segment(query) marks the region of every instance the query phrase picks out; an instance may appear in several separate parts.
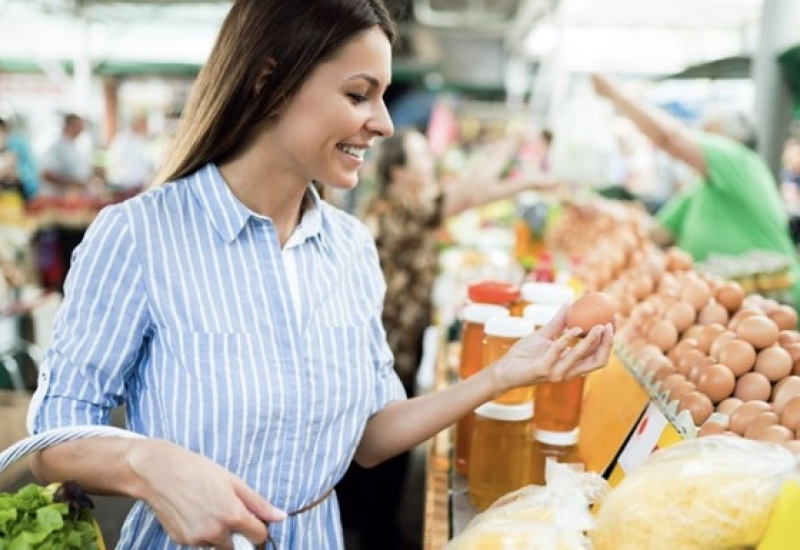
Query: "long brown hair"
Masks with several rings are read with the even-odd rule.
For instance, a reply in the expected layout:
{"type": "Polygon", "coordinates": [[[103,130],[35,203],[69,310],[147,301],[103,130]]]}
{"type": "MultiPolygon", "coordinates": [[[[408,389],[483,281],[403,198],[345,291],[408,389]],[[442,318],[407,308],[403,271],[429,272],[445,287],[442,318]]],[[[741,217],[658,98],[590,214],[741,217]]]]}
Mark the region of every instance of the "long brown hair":
{"type": "Polygon", "coordinates": [[[239,153],[254,136],[264,120],[278,113],[285,104],[290,101],[317,65],[333,57],[346,42],[360,33],[378,25],[393,43],[396,35],[392,20],[382,0],[236,0],[222,25],[209,58],[197,77],[178,126],[174,140],[165,162],[154,180],[156,185],[185,176],[208,162],[224,162],[239,153]]]}

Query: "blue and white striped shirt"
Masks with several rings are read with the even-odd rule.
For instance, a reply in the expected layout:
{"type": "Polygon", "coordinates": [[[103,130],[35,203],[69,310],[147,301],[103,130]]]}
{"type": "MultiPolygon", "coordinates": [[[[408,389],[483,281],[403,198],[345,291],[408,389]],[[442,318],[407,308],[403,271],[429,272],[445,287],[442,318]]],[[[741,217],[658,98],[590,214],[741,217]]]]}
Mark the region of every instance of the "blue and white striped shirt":
{"type": "MultiPolygon", "coordinates": [[[[162,438],[212,458],[245,481],[278,508],[293,511],[320,497],[344,475],[369,416],[391,401],[405,398],[380,321],[385,288],[373,240],[357,219],[321,201],[310,185],[311,204],[286,246],[281,250],[273,222],[248,210],[233,195],[213,163],[190,176],[101,211],[77,249],[66,286],[65,300],[55,320],[53,342],[41,367],[40,382],[29,415],[29,429],[34,433],[63,426],[107,423],[112,408],[126,402],[129,429],[151,437],[162,438]]],[[[343,545],[337,501],[333,496],[310,511],[270,527],[279,549],[341,549],[343,545]]],[[[119,549],[175,549],[147,506],[139,502],[124,525],[119,549]]]]}

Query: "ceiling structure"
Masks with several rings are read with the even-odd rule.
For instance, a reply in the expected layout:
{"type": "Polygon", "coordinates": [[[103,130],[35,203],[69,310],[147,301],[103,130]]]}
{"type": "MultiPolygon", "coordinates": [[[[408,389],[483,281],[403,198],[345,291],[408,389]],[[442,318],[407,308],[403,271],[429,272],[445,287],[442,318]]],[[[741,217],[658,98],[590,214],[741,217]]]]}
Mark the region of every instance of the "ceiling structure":
{"type": "MultiPolygon", "coordinates": [[[[566,71],[604,70],[621,73],[662,75],[678,73],[688,67],[727,57],[747,55],[755,49],[763,0],[385,0],[400,22],[402,38],[396,57],[397,68],[441,72],[445,78],[470,78],[469,72],[490,72],[493,79],[502,78],[509,57],[522,62],[525,67],[535,67],[556,58],[566,71]]],[[[23,57],[42,63],[55,59],[73,59],[88,50],[98,63],[110,60],[201,64],[210,50],[214,35],[231,2],[220,0],[0,0],[0,60],[23,57]],[[75,24],[83,16],[83,25],[75,24]]]]}

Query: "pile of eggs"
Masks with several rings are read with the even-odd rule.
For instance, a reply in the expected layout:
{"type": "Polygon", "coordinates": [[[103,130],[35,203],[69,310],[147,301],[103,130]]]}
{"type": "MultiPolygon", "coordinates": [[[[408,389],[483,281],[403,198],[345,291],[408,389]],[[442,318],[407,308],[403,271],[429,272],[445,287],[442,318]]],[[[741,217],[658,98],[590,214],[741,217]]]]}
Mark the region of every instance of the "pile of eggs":
{"type": "Polygon", "coordinates": [[[722,433],[759,440],[779,442],[800,453],[800,334],[796,329],[798,316],[795,309],[757,295],[746,296],[740,285],[712,275],[697,273],[691,269],[691,260],[675,248],[665,253],[649,251],[644,259],[623,272],[606,289],[623,315],[616,339],[639,374],[670,402],[676,402],[678,411],[689,411],[700,436],[722,433]]]}

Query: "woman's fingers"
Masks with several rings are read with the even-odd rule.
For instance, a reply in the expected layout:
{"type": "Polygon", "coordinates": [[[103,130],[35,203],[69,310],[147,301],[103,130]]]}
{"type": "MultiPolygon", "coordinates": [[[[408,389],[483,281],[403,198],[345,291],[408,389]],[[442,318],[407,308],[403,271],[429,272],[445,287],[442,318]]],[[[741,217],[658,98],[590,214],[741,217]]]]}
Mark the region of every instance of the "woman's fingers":
{"type": "MultiPolygon", "coordinates": [[[[563,305],[548,323],[538,331],[538,334],[544,338],[551,340],[555,340],[557,336],[563,332],[566,326],[566,315],[569,305],[563,305]]],[[[578,329],[576,336],[580,334],[580,329],[578,329]]]]}
{"type": "Polygon", "coordinates": [[[613,346],[613,328],[607,324],[603,331],[602,337],[599,344],[591,354],[581,360],[568,372],[567,376],[578,376],[593,371],[606,365],[611,354],[613,346]]]}
{"type": "Polygon", "coordinates": [[[604,367],[607,363],[611,353],[613,345],[613,336],[614,332],[611,325],[607,325],[598,328],[599,338],[594,347],[584,355],[571,363],[564,375],[565,379],[586,374],[594,370],[604,367]]]}
{"type": "Polygon", "coordinates": [[[605,328],[601,325],[597,325],[592,328],[579,342],[572,347],[564,350],[559,359],[550,371],[550,381],[561,381],[567,378],[574,365],[587,356],[591,354],[594,349],[600,343],[605,328]]]}

